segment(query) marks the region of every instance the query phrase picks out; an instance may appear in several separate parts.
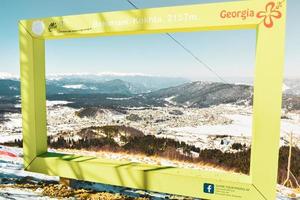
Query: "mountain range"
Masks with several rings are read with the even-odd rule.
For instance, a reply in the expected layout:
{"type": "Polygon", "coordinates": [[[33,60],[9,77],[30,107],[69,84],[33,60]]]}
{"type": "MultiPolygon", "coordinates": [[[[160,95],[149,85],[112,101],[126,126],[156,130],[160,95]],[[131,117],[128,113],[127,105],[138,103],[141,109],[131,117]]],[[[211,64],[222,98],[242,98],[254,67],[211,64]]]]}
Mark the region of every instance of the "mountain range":
{"type": "MultiPolygon", "coordinates": [[[[250,105],[252,102],[252,93],[253,87],[249,85],[195,81],[193,82],[187,79],[172,77],[152,76],[140,74],[97,74],[93,75],[87,74],[84,75],[73,74],[69,75],[56,75],[47,78],[47,98],[50,100],[63,100],[72,102],[69,106],[78,107],[87,107],[91,106],[110,107],[138,107],[161,106],[167,106],[171,105],[193,107],[208,107],[214,105],[231,103],[236,104],[250,105]]],[[[300,80],[286,80],[284,90],[284,104],[290,108],[295,109],[300,109],[300,80]]],[[[2,99],[10,99],[12,104],[19,98],[20,90],[20,84],[18,79],[14,78],[5,79],[0,79],[0,104],[2,99]]]]}
{"type": "Polygon", "coordinates": [[[144,95],[146,98],[163,99],[166,101],[165,103],[176,105],[184,105],[190,107],[208,107],[212,105],[224,104],[231,103],[235,103],[237,104],[242,103],[246,103],[250,104],[252,97],[252,87],[247,85],[241,85],[218,83],[211,83],[198,81],[184,84],[177,86],[163,89],[149,93],[144,95]]]}
{"type": "MultiPolygon", "coordinates": [[[[141,74],[128,74],[106,73],[100,74],[85,74],[81,75],[77,74],[73,74],[53,75],[47,76],[47,95],[62,94],[97,94],[101,93],[110,94],[136,94],[145,93],[153,91],[178,85],[189,82],[189,80],[184,78],[177,77],[173,77],[153,76],[141,74]]],[[[0,72],[0,96],[12,95],[16,95],[20,93],[20,86],[19,79],[15,76],[6,73],[2,75],[0,72]]]]}

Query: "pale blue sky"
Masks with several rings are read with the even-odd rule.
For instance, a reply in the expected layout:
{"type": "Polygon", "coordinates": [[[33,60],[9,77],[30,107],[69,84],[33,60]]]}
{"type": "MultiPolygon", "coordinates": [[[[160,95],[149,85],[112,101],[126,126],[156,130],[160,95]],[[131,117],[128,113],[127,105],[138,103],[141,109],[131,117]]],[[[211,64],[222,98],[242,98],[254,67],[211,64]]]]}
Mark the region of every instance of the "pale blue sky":
{"type": "MultiPolygon", "coordinates": [[[[195,79],[215,76],[201,66],[164,34],[157,35],[121,36],[95,38],[47,41],[46,46],[46,53],[47,73],[70,73],[87,72],[94,73],[106,71],[115,72],[128,72],[154,74],[189,77],[195,79]]],[[[19,55],[17,22],[21,19],[46,17],[64,15],[133,9],[125,0],[9,0],[2,0],[0,10],[0,72],[19,73],[19,55]]],[[[211,65],[215,71],[225,78],[231,76],[248,77],[253,75],[253,71],[255,47],[255,31],[232,31],[181,33],[173,34],[176,38],[182,42],[204,61],[211,65]]],[[[287,38],[286,51],[286,77],[300,77],[300,27],[299,20],[300,0],[288,0],[287,38]]],[[[195,3],[214,2],[219,1],[189,0],[133,0],[140,8],[166,6],[195,3]]]]}

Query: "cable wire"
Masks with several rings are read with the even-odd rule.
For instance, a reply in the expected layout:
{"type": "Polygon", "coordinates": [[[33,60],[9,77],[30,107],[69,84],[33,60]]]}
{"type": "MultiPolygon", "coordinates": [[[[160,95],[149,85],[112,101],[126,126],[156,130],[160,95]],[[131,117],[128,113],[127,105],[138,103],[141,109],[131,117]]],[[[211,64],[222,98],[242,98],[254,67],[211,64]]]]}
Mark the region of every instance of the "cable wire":
{"type": "MultiPolygon", "coordinates": [[[[219,79],[223,82],[226,83],[228,82],[220,76],[216,71],[214,71],[212,67],[203,61],[197,56],[188,48],[181,42],[172,35],[169,33],[165,33],[166,37],[167,36],[178,45],[190,55],[200,64],[203,66],[212,73],[219,79]]],[[[130,0],[126,0],[130,5],[136,9],[140,9],[130,0]]]]}
{"type": "Polygon", "coordinates": [[[129,0],[126,1],[130,4],[131,4],[131,7],[132,5],[135,9],[139,9],[134,3],[129,0]]]}

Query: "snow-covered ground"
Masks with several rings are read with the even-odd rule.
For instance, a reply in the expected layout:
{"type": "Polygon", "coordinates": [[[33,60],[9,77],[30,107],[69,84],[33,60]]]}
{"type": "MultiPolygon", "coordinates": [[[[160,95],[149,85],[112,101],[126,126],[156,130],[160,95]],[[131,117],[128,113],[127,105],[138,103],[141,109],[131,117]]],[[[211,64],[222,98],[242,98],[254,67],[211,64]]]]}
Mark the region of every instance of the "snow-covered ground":
{"type": "Polygon", "coordinates": [[[54,198],[47,197],[42,195],[41,192],[35,191],[34,191],[27,189],[10,188],[4,187],[6,188],[0,188],[0,200],[9,200],[7,199],[14,200],[54,200],[54,198]]]}
{"type": "Polygon", "coordinates": [[[73,102],[65,101],[51,101],[47,100],[46,103],[47,107],[52,107],[58,105],[66,105],[70,103],[71,103],[73,102]]]}
{"type": "MultiPolygon", "coordinates": [[[[233,114],[235,115],[223,115],[234,121],[233,122],[232,124],[225,124],[209,125],[205,125],[194,127],[181,127],[171,128],[169,129],[178,132],[184,132],[188,134],[214,135],[219,135],[240,136],[245,136],[250,137],[252,134],[252,117],[253,116],[249,115],[233,114]]],[[[281,124],[281,135],[283,136],[286,134],[291,132],[295,134],[300,136],[300,123],[294,123],[289,120],[282,119],[281,124]]]]}
{"type": "MultiPolygon", "coordinates": [[[[76,115],[77,110],[65,105],[71,102],[63,101],[47,101],[47,107],[48,135],[54,135],[60,132],[69,131],[76,131],[86,127],[95,126],[114,125],[114,124],[130,126],[139,130],[143,130],[144,134],[152,134],[158,137],[165,137],[185,142],[203,148],[221,148],[221,150],[227,150],[230,145],[238,142],[249,146],[251,144],[252,126],[252,108],[248,106],[225,105],[221,105],[209,108],[198,109],[194,108],[166,107],[165,108],[145,109],[141,110],[137,109],[128,109],[128,113],[137,115],[144,120],[134,122],[126,119],[126,115],[109,110],[103,109],[103,114],[95,117],[87,118],[88,117],[81,118],[76,115]],[[219,136],[227,136],[230,140],[226,145],[219,146],[220,141],[224,142],[224,140],[219,140],[215,138],[219,136]],[[173,110],[178,110],[184,114],[175,117],[169,113],[173,110]]],[[[0,124],[0,142],[14,141],[16,139],[21,139],[22,124],[21,123],[21,114],[15,113],[7,113],[4,117],[10,119],[0,124]]],[[[285,114],[285,118],[281,120],[281,145],[287,145],[288,137],[288,133],[293,133],[295,139],[294,141],[300,148],[300,114],[295,112],[290,112],[285,114]]]]}
{"type": "Polygon", "coordinates": [[[0,146],[0,150],[9,152],[18,156],[16,157],[11,157],[0,155],[0,200],[5,200],[9,199],[18,200],[37,200],[35,199],[44,200],[50,200],[53,198],[44,197],[39,190],[35,191],[29,189],[21,188],[17,188],[13,185],[20,180],[24,180],[27,178],[33,183],[43,181],[51,181],[56,182],[59,180],[58,177],[53,177],[35,173],[24,171],[23,168],[22,149],[18,148],[15,148],[0,146]]]}

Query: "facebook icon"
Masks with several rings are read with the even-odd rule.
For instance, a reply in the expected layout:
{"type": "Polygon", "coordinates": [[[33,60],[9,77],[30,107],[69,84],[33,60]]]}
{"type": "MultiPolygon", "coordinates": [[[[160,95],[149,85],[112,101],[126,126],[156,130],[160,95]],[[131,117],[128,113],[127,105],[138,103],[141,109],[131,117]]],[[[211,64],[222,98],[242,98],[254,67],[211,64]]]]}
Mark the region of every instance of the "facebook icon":
{"type": "Polygon", "coordinates": [[[214,185],[215,184],[204,183],[204,187],[203,190],[204,188],[204,193],[213,194],[214,194],[214,188],[215,190],[214,185]]]}

